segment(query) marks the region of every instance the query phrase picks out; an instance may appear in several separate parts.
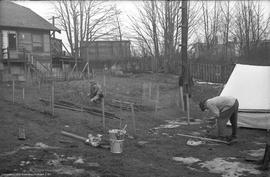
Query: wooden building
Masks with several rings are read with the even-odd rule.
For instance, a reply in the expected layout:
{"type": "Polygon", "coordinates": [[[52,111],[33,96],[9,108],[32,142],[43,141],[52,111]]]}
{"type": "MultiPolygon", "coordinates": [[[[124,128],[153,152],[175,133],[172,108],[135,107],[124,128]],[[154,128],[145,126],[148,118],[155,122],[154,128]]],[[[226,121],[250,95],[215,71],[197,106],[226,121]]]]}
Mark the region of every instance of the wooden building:
{"type": "Polygon", "coordinates": [[[131,54],[130,47],[130,41],[126,40],[122,41],[82,41],[80,47],[81,48],[80,53],[80,57],[81,57],[83,61],[90,61],[97,60],[101,61],[110,60],[122,60],[129,59],[131,54]]]}
{"type": "Polygon", "coordinates": [[[30,67],[34,67],[39,70],[48,70],[51,66],[52,59],[51,42],[51,32],[60,32],[60,30],[38,15],[31,10],[25,7],[19,5],[15,3],[7,1],[0,1],[0,45],[1,49],[0,56],[0,62],[3,67],[0,80],[10,80],[9,76],[13,77],[14,80],[14,75],[24,76],[26,72],[26,69],[30,67]]]}

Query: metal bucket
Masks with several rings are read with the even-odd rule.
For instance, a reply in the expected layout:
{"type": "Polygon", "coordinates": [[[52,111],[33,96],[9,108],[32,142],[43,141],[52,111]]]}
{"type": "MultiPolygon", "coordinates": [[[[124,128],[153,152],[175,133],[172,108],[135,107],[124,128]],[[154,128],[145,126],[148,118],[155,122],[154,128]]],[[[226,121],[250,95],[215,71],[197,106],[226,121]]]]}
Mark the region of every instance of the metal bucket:
{"type": "Polygon", "coordinates": [[[124,140],[122,140],[110,139],[110,148],[112,153],[122,153],[123,151],[123,144],[124,140]]]}

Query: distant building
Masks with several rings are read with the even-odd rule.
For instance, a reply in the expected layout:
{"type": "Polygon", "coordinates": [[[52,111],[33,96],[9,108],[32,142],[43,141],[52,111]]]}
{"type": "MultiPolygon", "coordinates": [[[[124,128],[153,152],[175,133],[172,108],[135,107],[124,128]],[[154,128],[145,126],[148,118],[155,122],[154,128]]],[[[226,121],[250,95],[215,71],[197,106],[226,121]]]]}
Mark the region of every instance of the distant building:
{"type": "Polygon", "coordinates": [[[102,60],[100,61],[109,60],[113,60],[126,59],[130,58],[131,54],[130,47],[130,41],[124,40],[126,41],[93,41],[85,42],[87,41],[82,41],[80,47],[80,57],[81,57],[83,61],[94,60],[102,60]]]}
{"type": "Polygon", "coordinates": [[[213,44],[211,48],[208,48],[206,43],[198,42],[193,44],[189,53],[190,53],[191,57],[195,60],[205,61],[210,62],[220,62],[222,61],[229,62],[238,55],[237,47],[235,43],[233,42],[228,42],[227,47],[227,55],[226,53],[226,49],[225,44],[220,44],[218,43],[214,45],[213,44]]]}
{"type": "Polygon", "coordinates": [[[60,30],[38,15],[31,10],[27,8],[11,2],[7,1],[0,1],[0,65],[3,65],[0,75],[2,80],[10,80],[10,77],[19,76],[23,76],[26,72],[27,68],[31,67],[35,67],[38,69],[46,69],[50,68],[52,59],[51,43],[51,39],[50,32],[54,31],[60,32],[60,30]]]}
{"type": "Polygon", "coordinates": [[[249,51],[245,51],[246,47],[241,47],[244,49],[240,50],[240,45],[239,47],[240,55],[237,61],[239,63],[245,64],[264,65],[270,65],[270,41],[269,39],[267,40],[260,40],[255,42],[251,42],[249,46],[249,51]]]}

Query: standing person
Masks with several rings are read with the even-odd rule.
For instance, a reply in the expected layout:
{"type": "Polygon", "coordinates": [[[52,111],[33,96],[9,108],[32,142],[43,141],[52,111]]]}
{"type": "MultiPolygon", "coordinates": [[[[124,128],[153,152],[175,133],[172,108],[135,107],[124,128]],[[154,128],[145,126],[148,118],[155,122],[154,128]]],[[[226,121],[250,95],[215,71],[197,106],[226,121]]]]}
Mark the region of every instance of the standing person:
{"type": "Polygon", "coordinates": [[[218,96],[200,102],[199,105],[202,111],[204,111],[207,109],[214,114],[217,119],[218,129],[218,135],[220,138],[224,138],[224,134],[224,130],[229,119],[232,126],[232,135],[228,137],[226,137],[225,136],[226,140],[231,141],[236,139],[237,137],[237,126],[238,110],[239,104],[237,99],[233,97],[227,96],[218,96]]]}
{"type": "Polygon", "coordinates": [[[102,90],[101,85],[99,84],[95,81],[90,81],[90,93],[87,95],[90,97],[90,101],[96,103],[100,103],[102,99],[104,96],[102,90]]]}

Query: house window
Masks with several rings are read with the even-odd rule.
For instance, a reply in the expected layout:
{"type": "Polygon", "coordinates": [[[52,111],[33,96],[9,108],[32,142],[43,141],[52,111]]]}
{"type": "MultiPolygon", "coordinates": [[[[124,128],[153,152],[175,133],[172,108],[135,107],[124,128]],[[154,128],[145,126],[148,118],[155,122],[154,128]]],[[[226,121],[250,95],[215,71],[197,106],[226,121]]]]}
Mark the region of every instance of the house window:
{"type": "Polygon", "coordinates": [[[42,35],[37,34],[33,34],[33,51],[36,52],[43,52],[43,44],[42,35]]]}
{"type": "Polygon", "coordinates": [[[16,34],[12,33],[9,33],[8,36],[8,45],[9,49],[16,50],[17,47],[16,42],[16,34]]]}
{"type": "Polygon", "coordinates": [[[33,48],[32,43],[32,38],[31,33],[25,32],[20,32],[18,36],[19,41],[18,39],[19,43],[20,41],[20,47],[21,47],[27,50],[28,51],[32,51],[32,46],[33,48]]]}

